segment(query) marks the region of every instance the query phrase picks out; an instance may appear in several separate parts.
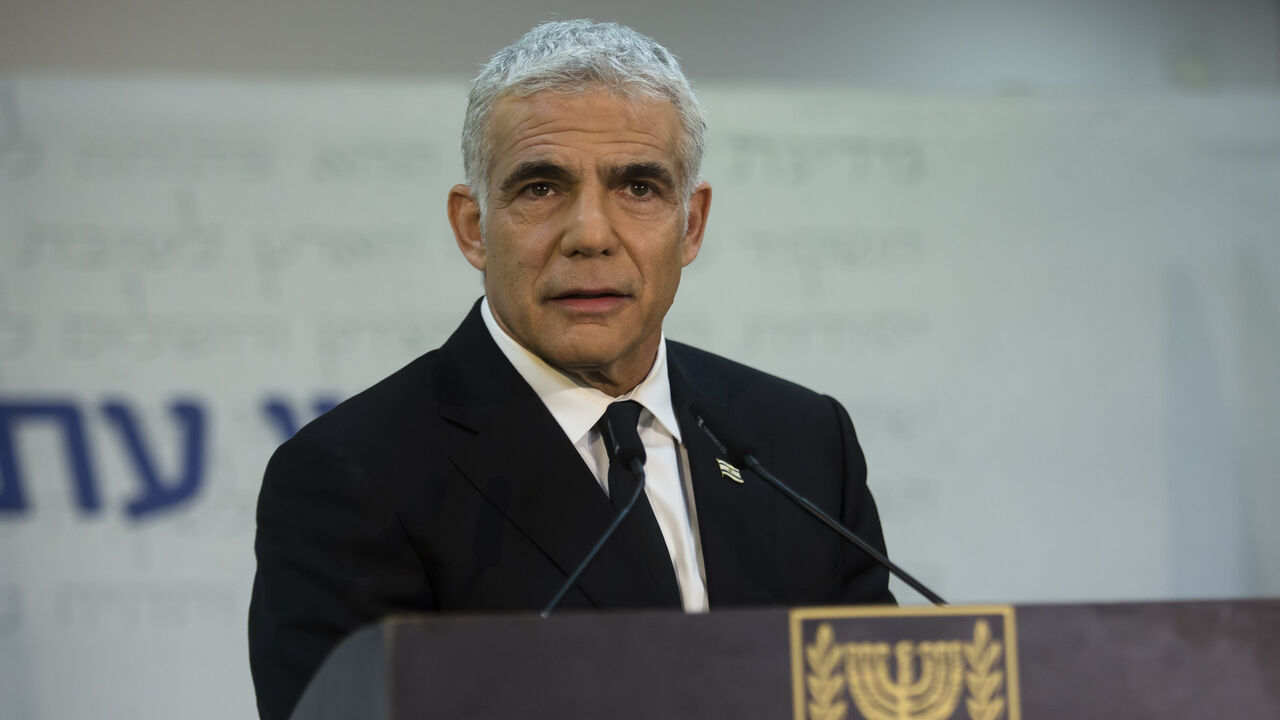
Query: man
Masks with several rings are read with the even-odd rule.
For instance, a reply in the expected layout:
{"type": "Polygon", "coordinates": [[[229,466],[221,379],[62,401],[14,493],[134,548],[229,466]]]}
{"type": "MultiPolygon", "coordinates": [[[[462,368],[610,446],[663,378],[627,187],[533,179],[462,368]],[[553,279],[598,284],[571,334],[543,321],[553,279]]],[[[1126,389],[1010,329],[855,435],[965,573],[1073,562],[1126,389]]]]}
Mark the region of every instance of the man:
{"type": "Polygon", "coordinates": [[[884,546],[876,512],[865,484],[865,464],[847,414],[833,399],[664,338],[661,326],[685,267],[700,252],[712,191],[699,177],[704,119],[675,58],[651,40],[614,24],[572,21],[543,24],[494,57],[473,83],[462,142],[468,185],[454,186],[447,211],[461,252],[484,276],[485,295],[446,344],[329,412],[282,445],[269,464],[260,497],[256,549],[259,563],[250,613],[251,663],[263,717],[285,718],[326,654],[346,634],[391,613],[535,611],[545,606],[616,515],[635,477],[606,453],[602,417],[619,424],[618,435],[639,433],[647,484],[633,511],[562,600],[561,610],[640,608],[701,610],[738,605],[892,602],[885,571],[749,473],[739,480],[697,426],[689,406],[700,403],[730,416],[766,463],[872,543],[884,546]]]}

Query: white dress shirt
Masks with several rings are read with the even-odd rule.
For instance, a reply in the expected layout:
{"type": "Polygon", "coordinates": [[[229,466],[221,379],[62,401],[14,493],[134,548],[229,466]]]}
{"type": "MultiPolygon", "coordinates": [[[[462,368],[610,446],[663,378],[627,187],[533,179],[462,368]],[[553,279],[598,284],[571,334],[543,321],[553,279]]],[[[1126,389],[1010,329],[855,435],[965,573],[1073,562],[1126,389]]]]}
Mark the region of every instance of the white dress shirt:
{"type": "Polygon", "coordinates": [[[646,493],[667,545],[686,612],[704,612],[708,605],[705,579],[697,535],[687,454],[683,448],[672,402],[666,363],[665,335],[660,343],[656,359],[647,376],[632,390],[615,398],[593,387],[582,384],[548,364],[511,338],[497,323],[486,299],[480,307],[484,323],[501,351],[543,402],[606,492],[609,462],[602,438],[595,427],[608,405],[615,401],[634,400],[644,408],[640,415],[638,431],[646,452],[646,493]]]}

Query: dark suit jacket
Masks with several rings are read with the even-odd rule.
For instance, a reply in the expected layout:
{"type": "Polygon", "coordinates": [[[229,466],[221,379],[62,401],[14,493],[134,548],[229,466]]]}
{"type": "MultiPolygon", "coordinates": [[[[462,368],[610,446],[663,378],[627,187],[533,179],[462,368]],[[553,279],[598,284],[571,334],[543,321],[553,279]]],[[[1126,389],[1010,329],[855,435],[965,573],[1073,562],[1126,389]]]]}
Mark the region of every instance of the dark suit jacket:
{"type": "MultiPolygon", "coordinates": [[[[311,676],[341,637],[388,614],[411,612],[496,612],[540,610],[609,524],[616,512],[598,483],[536,394],[503,356],[484,326],[477,305],[447,343],[325,414],[280,447],[269,463],[259,498],[256,546],[258,564],[249,617],[251,667],[263,718],[286,718],[311,676]]],[[[835,400],[684,344],[667,343],[671,391],[690,465],[710,607],[892,601],[886,572],[747,471],[741,485],[720,475],[716,452],[687,409],[695,401],[720,410],[756,448],[762,463],[870,542],[884,548],[877,513],[865,483],[866,466],[848,415],[835,400]]],[[[680,607],[655,589],[632,542],[612,537],[557,610],[680,607]]]]}

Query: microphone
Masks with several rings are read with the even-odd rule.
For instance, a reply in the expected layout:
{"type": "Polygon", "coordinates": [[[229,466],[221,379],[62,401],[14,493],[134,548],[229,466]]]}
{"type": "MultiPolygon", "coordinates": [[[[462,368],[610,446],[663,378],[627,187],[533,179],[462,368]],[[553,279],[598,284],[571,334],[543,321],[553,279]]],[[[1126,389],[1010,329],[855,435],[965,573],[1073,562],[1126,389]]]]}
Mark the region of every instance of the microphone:
{"type": "Polygon", "coordinates": [[[644,462],[646,455],[643,445],[636,433],[622,436],[615,432],[607,415],[600,430],[611,465],[620,461],[630,470],[637,479],[637,485],[627,502],[617,514],[612,522],[539,615],[545,620],[595,557],[606,542],[629,514],[645,488],[644,462]]]}
{"type": "Polygon", "coordinates": [[[634,432],[620,435],[614,430],[612,420],[606,415],[600,430],[607,454],[611,464],[621,459],[625,465],[639,480],[642,487],[644,483],[644,471],[643,466],[646,459],[646,452],[638,434],[634,432]]]}
{"type": "Polygon", "coordinates": [[[747,440],[733,431],[731,424],[716,412],[697,403],[688,406],[698,424],[720,451],[736,464],[744,464],[788,498],[843,537],[847,541],[857,546],[878,563],[936,605],[947,605],[944,600],[890,560],[866,541],[858,536],[809,500],[799,494],[765,468],[755,456],[754,446],[747,440]]]}

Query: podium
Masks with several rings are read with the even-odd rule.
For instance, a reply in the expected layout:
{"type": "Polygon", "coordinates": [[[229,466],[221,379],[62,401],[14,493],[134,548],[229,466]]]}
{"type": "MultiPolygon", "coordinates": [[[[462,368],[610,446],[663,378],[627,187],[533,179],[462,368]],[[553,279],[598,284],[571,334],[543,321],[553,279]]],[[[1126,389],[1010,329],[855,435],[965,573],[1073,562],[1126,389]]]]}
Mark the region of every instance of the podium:
{"type": "Polygon", "coordinates": [[[565,614],[543,619],[536,616],[399,616],[354,633],[336,648],[310,683],[294,713],[295,720],[461,718],[876,718],[1019,720],[1183,718],[1280,719],[1280,600],[907,608],[842,607],[719,611],[696,616],[672,612],[565,614]]]}

